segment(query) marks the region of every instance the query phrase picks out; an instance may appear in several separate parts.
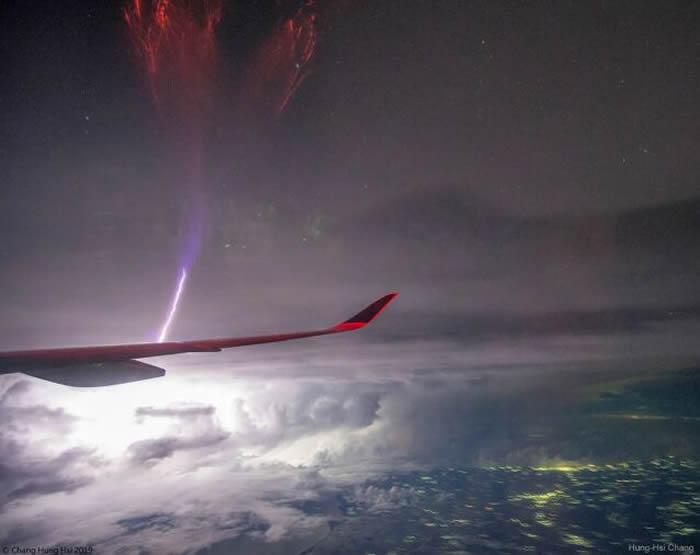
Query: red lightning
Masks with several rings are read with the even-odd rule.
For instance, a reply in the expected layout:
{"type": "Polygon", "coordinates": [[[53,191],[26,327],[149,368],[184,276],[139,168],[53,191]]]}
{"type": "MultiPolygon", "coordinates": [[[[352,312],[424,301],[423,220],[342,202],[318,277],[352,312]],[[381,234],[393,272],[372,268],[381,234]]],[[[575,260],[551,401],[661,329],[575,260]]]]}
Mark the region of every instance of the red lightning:
{"type": "Polygon", "coordinates": [[[173,111],[181,126],[186,121],[190,125],[203,116],[203,111],[210,100],[212,80],[217,64],[217,54],[215,31],[222,17],[223,0],[131,0],[124,9],[124,16],[135,51],[144,64],[148,83],[155,102],[160,109],[173,111]]]}
{"type": "Polygon", "coordinates": [[[249,93],[258,101],[271,104],[278,115],[284,111],[292,97],[311,72],[311,64],[318,44],[320,15],[317,0],[307,0],[289,17],[280,22],[271,36],[260,48],[254,61],[253,69],[248,80],[249,93]]]}

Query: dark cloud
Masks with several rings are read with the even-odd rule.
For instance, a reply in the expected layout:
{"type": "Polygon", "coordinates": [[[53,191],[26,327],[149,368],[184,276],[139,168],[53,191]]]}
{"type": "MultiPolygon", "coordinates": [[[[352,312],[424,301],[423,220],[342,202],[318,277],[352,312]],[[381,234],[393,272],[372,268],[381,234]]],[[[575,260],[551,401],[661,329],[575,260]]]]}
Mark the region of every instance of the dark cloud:
{"type": "Polygon", "coordinates": [[[131,517],[118,520],[116,524],[124,528],[126,534],[133,534],[147,529],[151,529],[164,532],[175,527],[177,523],[176,516],[171,513],[155,513],[153,514],[131,517]]]}
{"type": "Polygon", "coordinates": [[[62,492],[69,493],[86,486],[94,481],[94,472],[86,472],[85,468],[99,464],[92,450],[77,448],[70,449],[55,457],[38,458],[35,454],[28,452],[25,446],[20,446],[14,442],[7,446],[4,441],[0,448],[4,463],[1,468],[0,479],[0,506],[10,501],[27,497],[45,495],[62,492]]]}
{"type": "Polygon", "coordinates": [[[6,427],[15,431],[26,431],[34,427],[41,427],[52,428],[59,434],[65,433],[70,430],[71,426],[75,422],[75,418],[69,414],[62,408],[54,409],[39,405],[32,406],[0,408],[0,416],[12,416],[5,419],[6,427]]]}
{"type": "Polygon", "coordinates": [[[55,437],[62,437],[71,431],[77,419],[62,408],[55,409],[39,404],[26,404],[25,398],[31,391],[31,381],[21,380],[13,383],[5,391],[0,399],[0,419],[3,423],[3,429],[0,433],[0,506],[17,499],[61,492],[71,492],[92,483],[94,474],[88,469],[100,464],[92,449],[80,448],[69,448],[56,455],[47,455],[42,448],[38,450],[27,440],[37,431],[55,437]]]}
{"type": "Polygon", "coordinates": [[[229,433],[222,431],[217,432],[212,432],[191,438],[181,437],[166,437],[155,439],[143,440],[133,443],[127,448],[132,462],[139,464],[154,464],[163,459],[170,457],[177,451],[185,451],[214,446],[224,441],[229,437],[229,433]]]}
{"type": "Polygon", "coordinates": [[[7,527],[3,526],[0,530],[0,542],[3,546],[22,545],[27,545],[33,542],[36,537],[50,533],[53,525],[49,522],[36,519],[31,522],[19,522],[7,527]]]}
{"type": "Polygon", "coordinates": [[[46,478],[42,476],[41,478],[34,480],[27,481],[24,485],[10,491],[8,495],[9,500],[34,495],[45,495],[55,493],[70,493],[93,482],[93,478],[88,476],[69,478],[46,478]]]}
{"type": "Polygon", "coordinates": [[[618,334],[623,335],[652,331],[661,326],[672,326],[688,322],[695,324],[700,323],[700,306],[670,306],[646,308],[641,307],[617,308],[598,310],[570,310],[537,314],[495,313],[430,312],[404,310],[402,322],[390,329],[383,330],[382,335],[390,340],[413,340],[417,337],[437,339],[448,339],[463,344],[482,343],[490,341],[527,339],[557,335],[613,337],[618,334]]]}
{"type": "Polygon", "coordinates": [[[9,386],[4,391],[0,400],[0,404],[4,405],[6,401],[10,400],[10,397],[15,398],[27,392],[31,389],[31,381],[27,379],[20,379],[18,380],[4,380],[2,384],[9,383],[9,386]]]}
{"type": "Polygon", "coordinates": [[[490,310],[507,316],[521,312],[672,306],[676,308],[698,304],[698,293],[689,276],[700,276],[698,242],[694,239],[700,232],[695,216],[700,202],[697,198],[655,207],[618,212],[602,209],[597,214],[557,216],[522,216],[489,205],[469,194],[451,189],[406,194],[381,206],[359,211],[344,222],[338,223],[332,236],[349,264],[345,272],[356,279],[379,283],[385,281],[403,284],[404,294],[401,301],[409,306],[424,305],[428,299],[435,308],[459,307],[461,311],[490,310]],[[364,271],[368,259],[382,261],[376,265],[381,271],[375,276],[364,271]]]}
{"type": "Polygon", "coordinates": [[[128,452],[132,462],[138,464],[154,464],[161,460],[172,456],[177,451],[189,451],[214,446],[229,438],[230,433],[221,429],[215,418],[216,414],[216,407],[209,405],[189,405],[179,404],[159,408],[148,406],[137,407],[134,413],[140,423],[146,418],[171,418],[180,421],[181,425],[173,430],[173,435],[138,441],[128,446],[128,452]]]}
{"type": "Polygon", "coordinates": [[[57,434],[64,434],[69,431],[75,422],[75,418],[62,408],[51,408],[44,405],[25,401],[32,389],[32,380],[24,379],[17,380],[13,377],[3,376],[4,380],[10,384],[0,397],[0,419],[3,423],[3,432],[0,438],[6,437],[10,434],[26,434],[34,428],[51,429],[57,434]]]}
{"type": "Polygon", "coordinates": [[[141,417],[145,416],[152,417],[169,417],[189,419],[189,418],[210,417],[216,412],[216,408],[212,406],[193,406],[177,407],[157,408],[149,406],[147,407],[138,407],[135,412],[137,417],[141,417]]]}

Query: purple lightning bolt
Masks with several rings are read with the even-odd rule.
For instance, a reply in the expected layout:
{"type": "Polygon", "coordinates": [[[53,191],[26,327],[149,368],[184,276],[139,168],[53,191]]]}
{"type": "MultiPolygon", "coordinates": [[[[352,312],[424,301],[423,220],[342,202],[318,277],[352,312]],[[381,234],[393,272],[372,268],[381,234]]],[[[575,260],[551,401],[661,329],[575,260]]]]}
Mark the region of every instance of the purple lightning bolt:
{"type": "Polygon", "coordinates": [[[169,312],[158,339],[158,342],[163,342],[165,339],[172,321],[177,310],[178,305],[184,286],[187,275],[186,269],[184,267],[182,271],[169,312]]]}

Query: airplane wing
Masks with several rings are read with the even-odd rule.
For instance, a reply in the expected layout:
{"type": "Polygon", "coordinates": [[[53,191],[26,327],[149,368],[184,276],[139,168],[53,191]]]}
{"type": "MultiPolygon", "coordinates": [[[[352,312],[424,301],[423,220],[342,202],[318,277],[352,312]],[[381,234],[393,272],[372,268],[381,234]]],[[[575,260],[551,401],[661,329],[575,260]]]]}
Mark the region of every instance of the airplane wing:
{"type": "Polygon", "coordinates": [[[331,327],[317,330],[258,336],[195,340],[178,342],[147,343],[18,351],[0,352],[0,374],[18,372],[60,384],[83,387],[112,385],[163,376],[166,370],[134,359],[194,352],[218,352],[226,348],[269,343],[344,332],[362,328],[375,319],[399,293],[389,293],[378,299],[350,318],[331,327]]]}

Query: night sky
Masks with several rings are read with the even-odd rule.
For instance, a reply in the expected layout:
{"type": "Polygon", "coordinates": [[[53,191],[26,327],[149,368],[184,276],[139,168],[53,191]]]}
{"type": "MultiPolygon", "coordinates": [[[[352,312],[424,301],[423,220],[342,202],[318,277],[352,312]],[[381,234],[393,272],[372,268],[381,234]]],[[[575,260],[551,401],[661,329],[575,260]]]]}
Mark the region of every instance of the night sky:
{"type": "Polygon", "coordinates": [[[344,488],[384,474],[440,465],[537,464],[559,459],[593,464],[671,456],[697,457],[696,430],[671,428],[638,442],[640,424],[614,425],[589,445],[579,416],[608,385],[658,379],[697,367],[700,356],[700,4],[683,1],[556,2],[308,0],[180,0],[152,2],[4,2],[0,7],[0,350],[155,341],[181,271],[187,269],[188,279],[168,337],[173,340],[297,331],[333,324],[390,290],[402,294],[370,327],[354,334],[155,360],[169,372],[163,379],[85,391],[14,374],[0,375],[0,545],[92,544],[101,553],[194,552],[228,540],[247,553],[303,550],[339,513],[323,500],[344,488]],[[308,513],[303,501],[317,500],[324,509],[308,513]]]}

